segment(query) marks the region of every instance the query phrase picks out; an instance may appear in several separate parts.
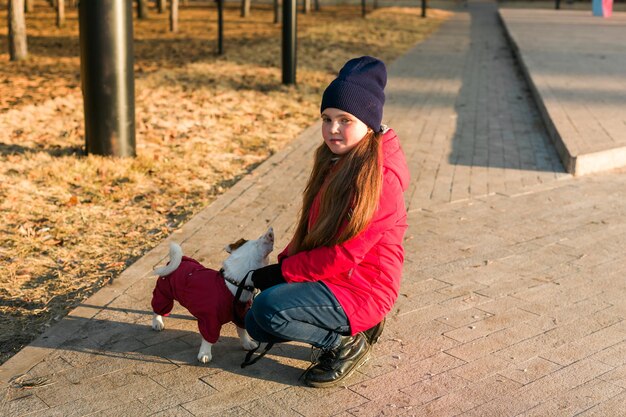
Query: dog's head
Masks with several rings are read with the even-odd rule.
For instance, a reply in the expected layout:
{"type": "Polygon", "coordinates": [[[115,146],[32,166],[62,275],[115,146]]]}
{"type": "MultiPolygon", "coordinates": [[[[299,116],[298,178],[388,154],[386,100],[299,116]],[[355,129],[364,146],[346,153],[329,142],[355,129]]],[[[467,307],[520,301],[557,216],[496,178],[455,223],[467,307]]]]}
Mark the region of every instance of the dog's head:
{"type": "Polygon", "coordinates": [[[250,270],[254,270],[262,267],[268,265],[268,255],[272,252],[274,244],[274,235],[273,228],[271,227],[261,236],[255,240],[249,240],[241,239],[236,242],[226,246],[225,249],[230,255],[223,263],[224,272],[226,276],[237,281],[241,281],[250,270]]]}

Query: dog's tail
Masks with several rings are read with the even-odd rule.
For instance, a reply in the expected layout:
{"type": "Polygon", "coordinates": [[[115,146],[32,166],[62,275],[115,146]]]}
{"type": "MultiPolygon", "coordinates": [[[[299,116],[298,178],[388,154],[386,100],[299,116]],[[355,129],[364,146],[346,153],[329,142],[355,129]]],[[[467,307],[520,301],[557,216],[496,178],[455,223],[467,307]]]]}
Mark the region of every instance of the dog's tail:
{"type": "Polygon", "coordinates": [[[176,270],[179,266],[182,260],[183,252],[181,246],[174,242],[170,242],[170,260],[166,266],[158,268],[156,268],[153,272],[154,275],[163,276],[169,275],[176,270]]]}

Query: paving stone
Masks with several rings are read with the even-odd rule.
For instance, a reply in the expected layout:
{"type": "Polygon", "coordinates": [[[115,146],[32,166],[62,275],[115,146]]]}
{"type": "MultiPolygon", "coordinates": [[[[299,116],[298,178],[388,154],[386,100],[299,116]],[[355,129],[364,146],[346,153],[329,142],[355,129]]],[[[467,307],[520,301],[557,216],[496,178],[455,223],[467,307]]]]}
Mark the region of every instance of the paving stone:
{"type": "Polygon", "coordinates": [[[626,391],[622,391],[621,393],[605,401],[600,403],[589,409],[579,414],[579,416],[584,417],[594,417],[617,416],[626,415],[626,391]]]}
{"type": "Polygon", "coordinates": [[[515,395],[515,393],[522,385],[501,375],[491,375],[466,387],[465,391],[467,391],[472,401],[478,404],[486,403],[496,398],[509,397],[515,395]]]}
{"type": "Polygon", "coordinates": [[[486,356],[465,364],[451,371],[450,372],[463,378],[470,381],[478,381],[494,374],[499,373],[513,380],[521,382],[516,379],[511,377],[505,373],[502,372],[510,367],[510,363],[509,362],[499,358],[489,355],[491,356],[486,356]]]}
{"type": "Polygon", "coordinates": [[[385,416],[402,415],[408,412],[421,404],[418,399],[413,398],[409,395],[402,392],[394,392],[396,393],[391,393],[387,396],[365,402],[361,405],[347,410],[347,416],[371,417],[378,416],[385,416]]]}
{"type": "Polygon", "coordinates": [[[63,357],[57,354],[58,355],[51,355],[46,358],[42,361],[34,365],[28,372],[29,376],[36,378],[37,377],[44,377],[65,371],[70,369],[73,367],[63,357]]]}
{"type": "Polygon", "coordinates": [[[597,353],[590,358],[604,363],[616,367],[626,364],[626,340],[616,345],[612,346],[597,353]]]}
{"type": "Polygon", "coordinates": [[[8,416],[14,416],[30,414],[31,413],[44,411],[49,412],[49,406],[35,395],[28,395],[26,396],[22,396],[12,400],[4,401],[0,405],[0,414],[8,416]]]}
{"type": "Polygon", "coordinates": [[[475,408],[476,404],[472,400],[461,394],[453,392],[442,397],[440,397],[422,406],[410,409],[406,414],[417,417],[426,416],[452,416],[459,415],[468,410],[475,408]]]}
{"type": "Polygon", "coordinates": [[[591,381],[568,391],[562,392],[555,395],[555,397],[543,403],[520,415],[526,417],[545,417],[550,416],[577,415],[594,407],[601,402],[611,398],[623,391],[616,387],[602,381],[591,381]]]}
{"type": "Polygon", "coordinates": [[[181,406],[179,406],[181,405],[170,408],[151,414],[151,416],[156,417],[192,417],[193,415],[186,410],[181,406]]]}
{"type": "Polygon", "coordinates": [[[435,355],[417,362],[408,363],[405,361],[397,370],[375,377],[360,384],[352,387],[353,390],[369,400],[376,399],[387,394],[389,388],[393,386],[396,389],[410,386],[423,380],[455,368],[464,364],[464,362],[444,353],[439,353],[435,355]],[[410,373],[404,372],[408,368],[412,369],[410,373]]]}
{"type": "Polygon", "coordinates": [[[88,379],[102,376],[113,373],[117,373],[131,366],[131,364],[124,361],[113,358],[105,358],[90,363],[86,366],[73,368],[71,371],[63,373],[64,377],[72,384],[80,384],[85,383],[88,379]]]}
{"type": "Polygon", "coordinates": [[[526,319],[534,317],[532,313],[517,309],[513,309],[502,314],[497,314],[476,322],[445,333],[446,336],[461,342],[467,342],[484,337],[490,334],[506,328],[512,327],[517,323],[526,321],[526,319]]]}
{"type": "Polygon", "coordinates": [[[562,366],[539,357],[514,365],[509,365],[507,368],[500,371],[498,373],[505,376],[510,379],[524,385],[534,381],[554,372],[562,368],[562,366]]]}
{"type": "Polygon", "coordinates": [[[152,415],[152,411],[139,401],[132,401],[132,402],[120,404],[111,407],[97,412],[90,415],[96,417],[117,417],[121,415],[136,416],[145,416],[152,415]]]}
{"type": "Polygon", "coordinates": [[[547,401],[559,393],[567,391],[594,379],[610,370],[608,366],[595,361],[588,360],[584,360],[565,367],[550,374],[545,377],[532,382],[526,385],[515,394],[524,398],[537,404],[547,401]]]}
{"type": "Polygon", "coordinates": [[[611,305],[596,297],[597,298],[589,298],[573,304],[563,306],[561,301],[557,299],[549,299],[538,302],[529,303],[524,305],[523,309],[541,315],[535,319],[527,321],[527,323],[538,327],[544,330],[549,330],[555,327],[564,325],[581,317],[589,316],[597,312],[609,308],[611,305]]]}
{"type": "Polygon", "coordinates": [[[299,404],[294,406],[294,410],[301,415],[307,417],[332,415],[341,413],[342,411],[356,407],[364,403],[367,400],[350,389],[338,388],[340,389],[334,389],[323,396],[318,396],[305,404],[299,404]]]}
{"type": "MultiPolygon", "coordinates": [[[[492,316],[492,314],[486,312],[475,308],[471,308],[463,311],[455,312],[439,318],[437,320],[448,325],[452,326],[457,328],[467,326],[486,319],[487,318],[492,316]]],[[[447,333],[446,336],[451,337],[447,333]]]]}
{"type": "Polygon", "coordinates": [[[463,378],[456,375],[452,372],[446,372],[424,379],[417,383],[402,389],[401,392],[408,394],[419,405],[428,403],[440,397],[444,396],[449,392],[458,390],[464,387],[468,384],[468,381],[463,378]]]}
{"type": "Polygon", "coordinates": [[[153,412],[160,411],[167,409],[179,404],[214,394],[217,391],[202,379],[210,375],[219,372],[219,370],[211,369],[201,366],[181,366],[171,371],[159,374],[151,377],[156,383],[165,388],[165,395],[159,393],[149,398],[142,398],[142,403],[153,412]]]}
{"type": "Polygon", "coordinates": [[[519,308],[524,310],[534,312],[526,307],[527,303],[519,299],[509,296],[505,296],[482,304],[477,308],[488,313],[493,314],[500,314],[512,309],[519,308]]]}
{"type": "Polygon", "coordinates": [[[504,347],[495,354],[502,358],[516,363],[523,362],[550,350],[557,348],[567,343],[597,331],[603,327],[600,324],[593,320],[586,318],[581,318],[570,323],[544,332],[537,328],[535,334],[527,338],[520,340],[519,343],[512,344],[508,347],[504,347]]]}
{"type": "Polygon", "coordinates": [[[479,405],[461,414],[460,413],[456,414],[465,417],[496,416],[515,416],[536,405],[533,401],[524,397],[516,396],[508,396],[505,398],[498,398],[490,402],[479,405]]]}
{"type": "Polygon", "coordinates": [[[496,356],[504,360],[511,362],[519,358],[511,354],[511,349],[542,333],[542,331],[523,324],[517,324],[515,326],[492,333],[482,338],[477,339],[450,349],[446,350],[446,353],[466,361],[470,362],[495,352],[496,356]]]}
{"type": "Polygon", "coordinates": [[[441,304],[451,309],[463,309],[467,308],[476,307],[491,300],[491,298],[482,295],[478,293],[473,292],[469,292],[462,295],[443,301],[441,304]]]}
{"type": "Polygon", "coordinates": [[[626,364],[614,369],[614,370],[610,371],[603,375],[599,376],[599,379],[620,387],[626,390],[626,364]]]}
{"type": "Polygon", "coordinates": [[[218,417],[220,417],[225,415],[228,416],[237,417],[250,416],[250,414],[246,411],[240,407],[234,407],[230,409],[223,412],[216,413],[211,416],[218,417]]]}
{"type": "Polygon", "coordinates": [[[563,365],[568,365],[591,355],[596,352],[606,349],[626,340],[626,336],[622,333],[617,331],[611,326],[598,331],[587,336],[569,343],[551,351],[541,354],[542,357],[556,363],[563,365]]]}

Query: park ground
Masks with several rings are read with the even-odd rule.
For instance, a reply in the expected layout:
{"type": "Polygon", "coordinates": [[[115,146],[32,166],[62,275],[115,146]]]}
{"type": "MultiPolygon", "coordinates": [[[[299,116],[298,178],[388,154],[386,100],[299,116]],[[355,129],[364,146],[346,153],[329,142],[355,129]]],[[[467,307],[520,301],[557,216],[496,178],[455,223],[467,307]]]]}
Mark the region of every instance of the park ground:
{"type": "MultiPolygon", "coordinates": [[[[374,55],[390,62],[435,30],[450,12],[429,9],[429,19],[422,19],[418,8],[380,7],[362,19],[360,6],[323,7],[319,12],[299,16],[298,87],[280,85],[280,27],[274,24],[270,6],[253,6],[250,18],[241,18],[235,4],[226,5],[224,55],[216,56],[216,10],[213,2],[181,7],[179,33],[168,32],[168,16],[152,10],[147,20],[134,20],[135,81],[137,158],[117,159],[84,155],[84,126],[81,89],[77,11],[69,7],[65,27],[56,28],[54,10],[44,1],[36,1],[34,11],[26,15],[30,58],[26,62],[11,63],[5,48],[0,55],[0,269],[0,362],[1,364],[95,291],[114,280],[122,271],[275,152],[281,149],[317,118],[320,93],[339,68],[348,58],[364,54],[374,55]]],[[[0,20],[6,21],[6,2],[0,2],[0,20]]],[[[6,26],[0,28],[0,37],[6,39],[6,26]]]]}

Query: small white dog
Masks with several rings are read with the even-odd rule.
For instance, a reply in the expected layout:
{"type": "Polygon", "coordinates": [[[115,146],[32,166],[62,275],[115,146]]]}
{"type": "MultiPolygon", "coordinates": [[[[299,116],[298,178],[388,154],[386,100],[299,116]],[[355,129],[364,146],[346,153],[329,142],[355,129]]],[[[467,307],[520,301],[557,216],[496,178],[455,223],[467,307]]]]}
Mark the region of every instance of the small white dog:
{"type": "Polygon", "coordinates": [[[270,227],[266,233],[256,240],[247,241],[242,239],[224,248],[230,254],[219,271],[206,268],[194,259],[183,256],[181,247],[175,243],[170,244],[170,260],[167,266],[155,269],[154,273],[159,276],[153,293],[152,304],[154,315],[152,322],[152,329],[159,331],[164,329],[163,317],[172,311],[174,299],[185,307],[197,318],[199,330],[203,338],[197,358],[201,363],[208,363],[212,360],[211,346],[217,342],[222,325],[232,321],[237,325],[237,331],[244,349],[252,350],[258,347],[258,342],[251,339],[244,327],[243,318],[251,303],[254,290],[248,272],[268,265],[268,254],[273,250],[274,240],[274,230],[270,227]],[[245,279],[245,288],[236,302],[235,297],[239,284],[245,279]]]}

